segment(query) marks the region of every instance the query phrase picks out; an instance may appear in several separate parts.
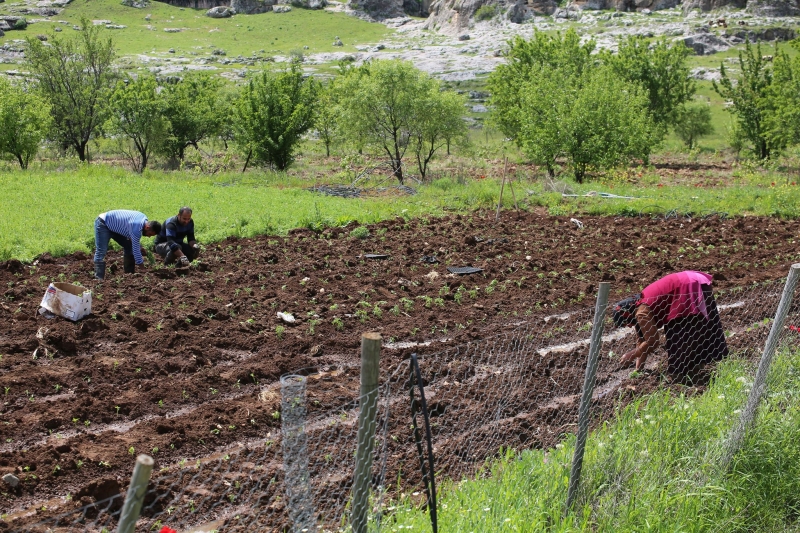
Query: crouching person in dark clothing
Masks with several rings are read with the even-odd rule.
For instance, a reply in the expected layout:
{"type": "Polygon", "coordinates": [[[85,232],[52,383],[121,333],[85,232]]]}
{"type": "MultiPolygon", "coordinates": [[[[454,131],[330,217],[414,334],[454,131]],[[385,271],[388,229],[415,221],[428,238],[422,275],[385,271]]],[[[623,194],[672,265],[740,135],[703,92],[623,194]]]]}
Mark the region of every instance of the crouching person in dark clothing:
{"type": "Polygon", "coordinates": [[[181,207],[177,216],[173,216],[165,221],[155,241],[155,253],[164,258],[164,265],[169,265],[177,262],[179,266],[186,266],[192,261],[198,258],[200,249],[195,239],[194,228],[194,223],[192,219],[192,209],[188,207],[181,207]]]}
{"type": "Polygon", "coordinates": [[[663,327],[666,339],[667,373],[677,378],[698,376],[705,365],[720,360],[728,355],[728,349],[718,310],[711,288],[712,275],[695,271],[685,271],[668,275],[646,287],[640,294],[617,303],[613,311],[613,319],[616,326],[634,326],[640,340],[636,348],[624,354],[621,359],[621,363],[634,363],[637,369],[643,367],[647,357],[655,351],[660,345],[658,330],[663,327]]]}
{"type": "Polygon", "coordinates": [[[95,239],[96,249],[94,258],[95,270],[95,278],[101,280],[105,278],[106,265],[105,260],[110,240],[117,242],[123,249],[123,267],[124,273],[135,273],[135,266],[144,264],[141,252],[141,236],[150,237],[157,235],[161,230],[161,224],[157,221],[148,221],[147,217],[141,212],[128,210],[113,210],[99,215],[95,222],[95,239]]]}

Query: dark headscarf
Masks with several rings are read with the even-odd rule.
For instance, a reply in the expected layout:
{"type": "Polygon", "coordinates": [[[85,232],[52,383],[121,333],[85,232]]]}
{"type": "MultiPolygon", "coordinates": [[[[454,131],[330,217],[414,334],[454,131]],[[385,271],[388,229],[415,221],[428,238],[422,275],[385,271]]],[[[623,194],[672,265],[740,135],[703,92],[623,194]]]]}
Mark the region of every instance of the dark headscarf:
{"type": "Polygon", "coordinates": [[[632,296],[618,302],[614,305],[612,313],[613,322],[616,327],[632,326],[637,325],[635,316],[636,306],[636,302],[641,298],[638,296],[632,296]]]}

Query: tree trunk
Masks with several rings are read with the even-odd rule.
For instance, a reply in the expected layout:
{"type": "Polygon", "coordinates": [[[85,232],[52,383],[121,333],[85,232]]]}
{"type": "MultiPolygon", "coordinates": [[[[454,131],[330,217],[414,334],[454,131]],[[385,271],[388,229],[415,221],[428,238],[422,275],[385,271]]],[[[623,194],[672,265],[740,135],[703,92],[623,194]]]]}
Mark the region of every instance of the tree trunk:
{"type": "Polygon", "coordinates": [[[247,168],[252,155],[252,149],[249,150],[242,172],[243,173],[245,172],[247,168]]]}
{"type": "Polygon", "coordinates": [[[75,145],[75,147],[76,151],[81,162],[85,162],[86,160],[86,147],[87,143],[79,143],[75,145]]]}
{"type": "Polygon", "coordinates": [[[23,170],[27,169],[27,165],[20,154],[16,154],[18,160],[20,165],[23,170]]]}

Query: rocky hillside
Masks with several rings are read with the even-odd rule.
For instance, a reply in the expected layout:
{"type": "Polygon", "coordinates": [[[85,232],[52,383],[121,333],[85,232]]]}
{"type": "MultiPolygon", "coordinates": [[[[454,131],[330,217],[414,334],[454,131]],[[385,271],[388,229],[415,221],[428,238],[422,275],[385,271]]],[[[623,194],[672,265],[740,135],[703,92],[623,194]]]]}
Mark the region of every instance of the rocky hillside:
{"type": "MultiPolygon", "coordinates": [[[[520,23],[537,16],[552,16],[558,18],[579,19],[583,11],[613,10],[619,12],[636,12],[647,14],[656,11],[680,7],[686,12],[695,9],[705,12],[727,8],[742,9],[747,13],[763,17],[791,17],[800,16],[800,0],[686,0],[682,2],[678,0],[570,0],[561,8],[556,0],[435,0],[430,7],[430,15],[426,23],[426,28],[452,34],[458,34],[467,30],[477,14],[480,19],[479,9],[489,7],[487,13],[492,14],[492,9],[502,17],[514,23],[520,23]]],[[[390,2],[396,2],[400,0],[384,0],[390,2]]]]}

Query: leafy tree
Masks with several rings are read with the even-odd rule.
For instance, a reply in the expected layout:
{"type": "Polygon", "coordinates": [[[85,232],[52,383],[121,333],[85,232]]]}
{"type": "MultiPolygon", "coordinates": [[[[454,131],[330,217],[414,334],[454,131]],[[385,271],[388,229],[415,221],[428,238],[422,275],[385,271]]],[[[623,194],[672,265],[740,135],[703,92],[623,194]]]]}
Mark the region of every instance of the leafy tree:
{"type": "Polygon", "coordinates": [[[222,134],[231,111],[229,101],[223,94],[224,81],[207,73],[190,73],[177,83],[165,84],[160,96],[164,99],[164,114],[171,124],[170,134],[163,146],[166,155],[180,161],[184,159],[185,149],[191,146],[199,150],[199,143],[222,134]]]}
{"type": "Polygon", "coordinates": [[[526,83],[530,82],[543,71],[558,71],[566,78],[581,77],[584,71],[594,67],[595,61],[591,55],[595,47],[595,43],[592,39],[581,45],[579,34],[571,29],[563,35],[552,36],[537,31],[529,41],[518,36],[509,42],[509,48],[505,54],[506,64],[498,66],[488,79],[488,87],[491,93],[490,103],[493,107],[492,120],[501,132],[508,137],[517,141],[522,119],[521,107],[524,95],[522,90],[526,83]]]}
{"type": "Polygon", "coordinates": [[[164,99],[160,96],[156,79],[151,75],[140,75],[135,79],[126,79],[118,83],[111,96],[112,113],[108,123],[109,131],[119,136],[122,151],[131,162],[134,170],[141,173],[146,167],[154,151],[160,148],[167,139],[170,124],[164,115],[164,99]]]}
{"type": "MultiPolygon", "coordinates": [[[[800,143],[800,57],[791,58],[784,52],[776,50],[774,55],[773,72],[773,82],[767,91],[767,105],[768,111],[765,115],[764,122],[765,135],[772,146],[785,146],[800,143]]],[[[800,51],[800,42],[795,41],[791,44],[800,51]]]]}
{"type": "Polygon", "coordinates": [[[417,105],[415,126],[410,133],[411,140],[421,179],[425,179],[428,170],[428,166],[437,151],[455,141],[465,140],[467,136],[467,128],[463,118],[463,113],[465,102],[464,97],[452,91],[440,91],[437,82],[435,87],[427,94],[420,95],[417,105]]]}
{"type": "Polygon", "coordinates": [[[713,133],[714,129],[711,123],[711,111],[709,105],[701,104],[697,105],[686,105],[676,110],[674,128],[676,133],[687,146],[689,150],[694,148],[699,137],[713,133]]]}
{"type": "Polygon", "coordinates": [[[609,168],[637,158],[646,160],[657,138],[656,129],[648,112],[648,101],[645,92],[638,87],[619,79],[609,68],[586,69],[580,76],[567,76],[563,73],[544,68],[523,87],[523,100],[520,139],[524,152],[535,161],[547,165],[550,171],[556,157],[565,156],[577,181],[581,184],[590,168],[602,169],[609,168]]]}
{"type": "Polygon", "coordinates": [[[681,42],[669,45],[666,40],[659,41],[652,46],[643,36],[630,36],[621,41],[617,54],[604,52],[604,60],[618,77],[629,82],[640,84],[647,94],[649,101],[648,107],[654,122],[666,133],[666,125],[673,124],[677,118],[676,113],[684,103],[691,100],[696,90],[695,82],[690,76],[687,60],[692,51],[681,42]]]}
{"type": "Polygon", "coordinates": [[[441,90],[439,82],[416,68],[409,62],[393,60],[389,61],[375,61],[357,68],[347,70],[339,82],[339,108],[341,112],[340,124],[345,135],[355,144],[374,147],[388,156],[394,174],[400,183],[404,182],[403,158],[410,146],[415,155],[422,178],[426,174],[429,163],[437,151],[449,141],[463,135],[465,131],[462,124],[463,100],[455,94],[441,90]]]}
{"type": "Polygon", "coordinates": [[[101,26],[95,26],[85,17],[81,22],[79,35],[75,38],[60,37],[54,34],[49,38],[47,46],[34,37],[27,38],[26,63],[38,82],[38,88],[51,106],[55,139],[64,146],[73,148],[82,162],[87,159],[87,145],[107,118],[107,97],[115,82],[116,75],[112,65],[115,55],[115,49],[111,38],[105,38],[101,26]]]}
{"type": "Polygon", "coordinates": [[[316,102],[319,91],[319,83],[310,78],[304,78],[298,63],[294,62],[288,70],[276,73],[264,70],[254,76],[244,88],[236,106],[235,140],[247,155],[247,160],[270,165],[280,170],[286,169],[294,160],[294,153],[302,135],[313,127],[316,102]]]}
{"type": "Polygon", "coordinates": [[[50,109],[46,102],[37,94],[22,87],[15,86],[5,79],[0,78],[0,156],[7,154],[16,158],[22,169],[27,169],[29,163],[36,154],[50,126],[50,109]]]}
{"type": "Polygon", "coordinates": [[[336,81],[334,78],[325,88],[320,91],[316,108],[315,123],[315,129],[326,150],[326,157],[330,157],[330,151],[331,147],[335,142],[338,136],[339,120],[339,111],[337,107],[336,81]]]}
{"type": "Polygon", "coordinates": [[[783,148],[780,139],[770,139],[764,119],[770,104],[768,96],[773,80],[773,74],[766,60],[762,57],[760,45],[755,48],[747,41],[744,52],[739,51],[740,78],[734,82],[729,76],[724,64],[720,64],[720,82],[713,81],[713,87],[718,94],[731,103],[729,110],[737,120],[741,135],[752,143],[755,155],[760,159],[767,159],[773,150],[783,148]]]}

